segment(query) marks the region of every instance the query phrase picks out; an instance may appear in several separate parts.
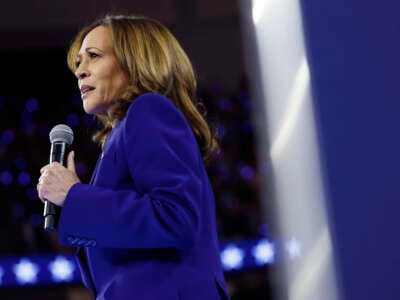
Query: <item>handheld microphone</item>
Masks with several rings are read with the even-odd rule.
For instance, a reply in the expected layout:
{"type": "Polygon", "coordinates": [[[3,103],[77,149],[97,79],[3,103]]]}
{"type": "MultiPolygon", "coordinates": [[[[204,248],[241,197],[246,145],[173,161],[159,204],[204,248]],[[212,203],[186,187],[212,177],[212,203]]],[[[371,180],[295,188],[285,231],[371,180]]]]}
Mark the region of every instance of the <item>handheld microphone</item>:
{"type": "MultiPolygon", "coordinates": [[[[72,129],[68,125],[60,124],[53,127],[49,135],[51,146],[49,162],[58,162],[64,166],[66,166],[66,161],[69,148],[73,141],[74,137],[72,129]]],[[[43,213],[44,221],[44,229],[47,231],[56,231],[57,229],[58,220],[60,211],[60,207],[48,201],[44,201],[44,209],[43,213]]]]}

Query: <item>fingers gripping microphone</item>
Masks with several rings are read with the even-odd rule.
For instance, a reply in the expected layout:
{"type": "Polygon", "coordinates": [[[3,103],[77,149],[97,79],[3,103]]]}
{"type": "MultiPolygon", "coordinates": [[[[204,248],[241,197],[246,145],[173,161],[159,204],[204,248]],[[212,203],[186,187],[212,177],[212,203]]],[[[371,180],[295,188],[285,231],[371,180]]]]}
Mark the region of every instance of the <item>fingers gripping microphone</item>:
{"type": "MultiPolygon", "coordinates": [[[[49,135],[51,144],[51,148],[49,162],[58,162],[64,166],[66,166],[66,161],[69,148],[73,141],[74,137],[72,129],[68,126],[63,124],[59,124],[52,128],[49,135]]],[[[48,201],[44,201],[44,210],[43,214],[44,220],[44,229],[47,231],[55,231],[58,223],[58,219],[60,210],[60,207],[48,201]]]]}

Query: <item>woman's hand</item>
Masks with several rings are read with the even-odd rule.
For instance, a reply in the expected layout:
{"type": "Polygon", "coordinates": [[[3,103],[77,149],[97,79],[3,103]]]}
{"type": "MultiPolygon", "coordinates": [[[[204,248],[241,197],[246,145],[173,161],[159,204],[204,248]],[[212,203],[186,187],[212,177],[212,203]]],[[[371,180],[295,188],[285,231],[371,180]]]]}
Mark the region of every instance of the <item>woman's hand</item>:
{"type": "Polygon", "coordinates": [[[70,188],[76,183],[80,182],[75,170],[74,153],[72,150],[68,155],[67,162],[67,169],[58,162],[53,162],[43,167],[40,171],[41,175],[39,179],[37,187],[39,198],[43,201],[47,200],[59,206],[63,206],[66,196],[70,188]]]}

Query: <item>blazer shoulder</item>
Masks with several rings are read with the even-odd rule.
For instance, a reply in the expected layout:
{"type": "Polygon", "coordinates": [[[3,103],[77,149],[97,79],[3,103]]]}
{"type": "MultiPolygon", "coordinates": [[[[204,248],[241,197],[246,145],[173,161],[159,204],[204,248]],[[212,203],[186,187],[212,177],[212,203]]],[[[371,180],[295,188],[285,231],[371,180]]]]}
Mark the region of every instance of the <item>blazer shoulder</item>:
{"type": "Polygon", "coordinates": [[[150,128],[162,127],[165,126],[173,128],[185,128],[185,130],[189,130],[190,126],[185,116],[175,105],[171,100],[164,95],[153,93],[147,93],[139,96],[133,101],[128,110],[126,115],[125,126],[131,127],[134,124],[141,124],[139,126],[146,130],[150,130],[150,128]]]}
{"type": "Polygon", "coordinates": [[[178,110],[171,100],[164,95],[155,93],[145,93],[136,98],[129,107],[127,115],[129,115],[135,111],[146,112],[146,111],[155,113],[168,111],[173,110],[178,111],[178,110]]]}

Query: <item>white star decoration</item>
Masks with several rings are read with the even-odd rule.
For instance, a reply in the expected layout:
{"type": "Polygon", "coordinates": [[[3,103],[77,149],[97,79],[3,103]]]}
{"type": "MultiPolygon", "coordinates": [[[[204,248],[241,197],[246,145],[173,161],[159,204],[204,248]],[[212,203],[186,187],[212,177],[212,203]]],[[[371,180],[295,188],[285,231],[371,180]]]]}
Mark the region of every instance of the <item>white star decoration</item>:
{"type": "Polygon", "coordinates": [[[269,240],[263,239],[252,249],[252,254],[255,259],[256,263],[260,265],[269,264],[273,262],[275,253],[274,247],[275,246],[271,243],[267,241],[269,240]]]}
{"type": "Polygon", "coordinates": [[[52,274],[52,278],[56,281],[71,281],[73,278],[73,274],[75,267],[73,263],[62,256],[57,256],[54,261],[50,262],[48,268],[52,274]]]}
{"type": "Polygon", "coordinates": [[[221,259],[224,269],[228,270],[232,269],[236,269],[240,268],[243,264],[244,252],[243,250],[233,245],[228,245],[221,253],[221,259]]]}
{"type": "Polygon", "coordinates": [[[39,270],[38,266],[30,261],[26,258],[22,258],[15,266],[14,264],[13,270],[16,276],[16,280],[21,284],[31,283],[36,283],[39,270]]]}
{"type": "Polygon", "coordinates": [[[301,254],[301,247],[298,241],[293,236],[286,244],[286,251],[287,251],[290,258],[293,259],[299,257],[301,254]]]}

